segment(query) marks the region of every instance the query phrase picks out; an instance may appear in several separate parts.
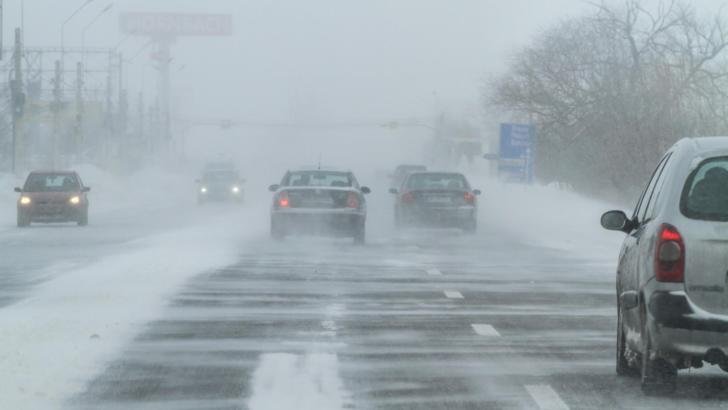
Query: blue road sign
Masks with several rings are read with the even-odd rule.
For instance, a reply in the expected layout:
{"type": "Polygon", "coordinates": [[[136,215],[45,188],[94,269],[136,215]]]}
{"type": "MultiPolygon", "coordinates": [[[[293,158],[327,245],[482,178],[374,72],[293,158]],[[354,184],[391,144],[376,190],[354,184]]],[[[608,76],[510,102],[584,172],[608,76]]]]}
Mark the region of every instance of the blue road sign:
{"type": "Polygon", "coordinates": [[[500,128],[500,148],[499,153],[500,159],[498,167],[499,173],[501,177],[509,181],[529,183],[533,182],[534,160],[534,153],[533,146],[535,142],[535,126],[524,124],[517,124],[503,123],[500,128]]]}

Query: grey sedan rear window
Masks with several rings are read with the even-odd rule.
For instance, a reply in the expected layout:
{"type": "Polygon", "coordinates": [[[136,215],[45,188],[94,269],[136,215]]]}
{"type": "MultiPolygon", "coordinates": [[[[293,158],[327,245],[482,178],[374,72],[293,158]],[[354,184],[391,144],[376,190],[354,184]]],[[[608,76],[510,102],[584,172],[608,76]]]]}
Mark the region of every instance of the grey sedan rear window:
{"type": "Polygon", "coordinates": [[[703,161],[689,176],[684,187],[681,200],[681,210],[684,215],[690,218],[695,219],[721,221],[728,221],[728,157],[718,157],[703,161]]]}
{"type": "Polygon", "coordinates": [[[444,189],[469,190],[469,186],[464,176],[460,174],[444,173],[422,173],[420,174],[412,174],[407,181],[407,187],[410,189],[444,189]]]}

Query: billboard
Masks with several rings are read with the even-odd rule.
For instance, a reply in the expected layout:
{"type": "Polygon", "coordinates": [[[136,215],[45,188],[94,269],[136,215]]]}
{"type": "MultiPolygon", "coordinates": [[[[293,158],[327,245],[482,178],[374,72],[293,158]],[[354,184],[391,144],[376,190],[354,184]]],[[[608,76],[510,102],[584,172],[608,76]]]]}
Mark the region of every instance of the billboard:
{"type": "Polygon", "coordinates": [[[142,13],[132,12],[120,14],[120,28],[124,34],[149,36],[154,37],[199,36],[232,36],[232,16],[228,14],[201,14],[179,13],[142,13]]]}
{"type": "Polygon", "coordinates": [[[500,125],[500,138],[499,161],[498,170],[501,177],[509,181],[530,183],[533,182],[534,166],[534,153],[533,146],[535,142],[535,126],[526,124],[515,124],[505,123],[500,125]]]}

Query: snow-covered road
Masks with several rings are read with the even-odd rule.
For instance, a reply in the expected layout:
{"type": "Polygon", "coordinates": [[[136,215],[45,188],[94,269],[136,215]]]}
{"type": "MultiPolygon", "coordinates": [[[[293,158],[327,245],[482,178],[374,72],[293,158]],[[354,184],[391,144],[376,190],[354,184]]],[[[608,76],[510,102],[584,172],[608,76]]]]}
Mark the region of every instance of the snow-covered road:
{"type": "Polygon", "coordinates": [[[81,229],[70,225],[11,228],[12,215],[5,215],[0,233],[2,298],[0,302],[0,408],[24,409],[73,408],[104,409],[333,409],[631,408],[637,405],[658,408],[719,408],[725,399],[726,378],[712,369],[687,376],[680,399],[644,399],[635,380],[617,378],[613,373],[614,337],[614,262],[621,237],[598,229],[598,216],[605,205],[551,188],[504,186],[482,181],[481,231],[473,237],[449,230],[392,230],[390,197],[379,194],[370,196],[369,242],[364,248],[336,240],[291,238],[280,244],[267,239],[267,193],[243,206],[196,206],[179,180],[162,196],[140,202],[100,192],[91,227],[81,229]]]}

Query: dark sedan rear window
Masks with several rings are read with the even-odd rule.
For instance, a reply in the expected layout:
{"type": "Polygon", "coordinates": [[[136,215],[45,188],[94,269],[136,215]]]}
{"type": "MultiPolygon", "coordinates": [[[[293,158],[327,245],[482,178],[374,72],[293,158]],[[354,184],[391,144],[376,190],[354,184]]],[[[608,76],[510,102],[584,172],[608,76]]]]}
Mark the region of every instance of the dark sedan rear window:
{"type": "Polygon", "coordinates": [[[303,187],[307,186],[332,187],[349,187],[353,186],[353,181],[350,174],[345,172],[340,172],[320,171],[300,171],[288,173],[282,182],[282,186],[299,186],[303,187]]]}
{"type": "Polygon", "coordinates": [[[728,157],[718,157],[703,161],[689,176],[684,187],[681,199],[681,210],[684,215],[693,219],[721,221],[728,221],[728,157]]]}
{"type": "Polygon", "coordinates": [[[30,174],[24,187],[24,191],[29,192],[59,192],[76,191],[80,189],[80,185],[76,177],[71,174],[30,174]]]}
{"type": "Polygon", "coordinates": [[[464,176],[460,174],[438,173],[429,173],[425,174],[412,174],[407,181],[407,188],[412,189],[444,189],[465,190],[469,190],[469,186],[464,176]]]}

